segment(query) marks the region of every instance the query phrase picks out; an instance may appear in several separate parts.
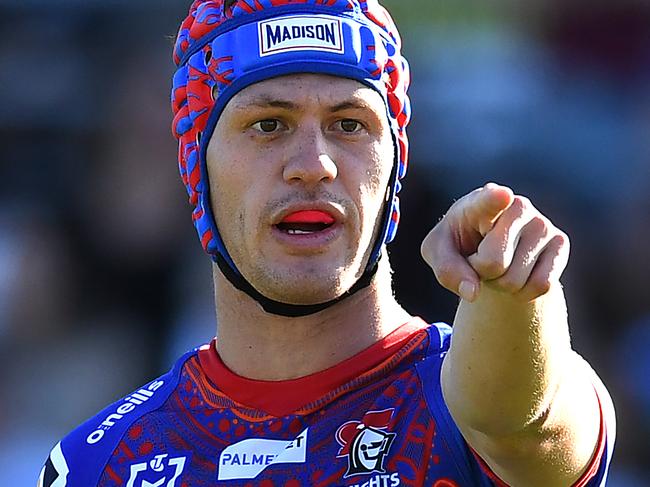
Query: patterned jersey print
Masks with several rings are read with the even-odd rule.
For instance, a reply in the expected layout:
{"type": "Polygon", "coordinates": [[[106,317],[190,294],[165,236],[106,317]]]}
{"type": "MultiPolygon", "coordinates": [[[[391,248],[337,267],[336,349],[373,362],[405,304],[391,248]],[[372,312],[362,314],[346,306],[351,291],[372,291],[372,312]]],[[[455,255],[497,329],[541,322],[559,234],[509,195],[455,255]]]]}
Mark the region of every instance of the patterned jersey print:
{"type": "MultiPolygon", "coordinates": [[[[285,414],[274,415],[250,405],[241,404],[223,392],[208,373],[202,356],[217,351],[206,348],[184,356],[172,371],[114,404],[76,430],[55,447],[42,474],[41,485],[75,487],[153,487],[250,486],[275,487],[326,486],[383,487],[412,486],[455,487],[504,485],[497,480],[492,481],[462,439],[443,402],[439,382],[440,366],[449,342],[449,328],[444,325],[435,325],[409,334],[399,345],[399,349],[360,374],[285,414]]],[[[595,481],[580,485],[601,485],[595,481]]]]}

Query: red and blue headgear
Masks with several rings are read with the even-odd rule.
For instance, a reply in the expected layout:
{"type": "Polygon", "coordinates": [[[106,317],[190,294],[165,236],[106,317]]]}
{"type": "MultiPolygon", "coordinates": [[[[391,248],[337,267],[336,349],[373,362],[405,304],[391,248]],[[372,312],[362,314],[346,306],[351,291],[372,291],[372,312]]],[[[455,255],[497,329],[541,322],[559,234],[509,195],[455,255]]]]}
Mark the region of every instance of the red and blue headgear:
{"type": "Polygon", "coordinates": [[[181,26],[174,49],[174,60],[178,68],[173,78],[172,105],[174,113],[173,132],[179,143],[179,169],[194,209],[192,216],[202,245],[231,283],[257,300],[267,311],[287,316],[302,316],[319,311],[368,285],[376,270],[383,244],[393,240],[399,220],[399,201],[400,179],[406,175],[408,151],[406,128],[410,118],[410,104],[407,94],[409,79],[408,64],[401,54],[401,41],[396,27],[387,11],[374,0],[195,0],[181,26]],[[247,86],[266,79],[295,73],[314,73],[338,76],[355,80],[377,91],[385,101],[395,149],[395,160],[383,217],[383,225],[374,245],[364,275],[348,292],[334,301],[304,306],[276,302],[260,294],[240,274],[223,243],[212,213],[206,161],[206,150],[219,117],[229,100],[247,86]]]}

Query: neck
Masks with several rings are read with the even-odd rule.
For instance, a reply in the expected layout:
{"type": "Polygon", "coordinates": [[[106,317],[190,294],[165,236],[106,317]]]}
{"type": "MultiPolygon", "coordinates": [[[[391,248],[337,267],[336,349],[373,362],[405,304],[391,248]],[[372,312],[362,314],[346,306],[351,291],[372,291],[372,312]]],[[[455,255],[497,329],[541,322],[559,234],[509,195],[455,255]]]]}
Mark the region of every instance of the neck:
{"type": "Polygon", "coordinates": [[[411,318],[392,296],[390,269],[387,258],[381,258],[378,271],[370,285],[327,309],[312,315],[295,318],[288,318],[267,313],[249,296],[233,287],[215,266],[214,274],[216,303],[218,312],[217,348],[223,362],[236,374],[251,379],[275,381],[298,378],[327,369],[354,355],[382,339],[411,318]]]}

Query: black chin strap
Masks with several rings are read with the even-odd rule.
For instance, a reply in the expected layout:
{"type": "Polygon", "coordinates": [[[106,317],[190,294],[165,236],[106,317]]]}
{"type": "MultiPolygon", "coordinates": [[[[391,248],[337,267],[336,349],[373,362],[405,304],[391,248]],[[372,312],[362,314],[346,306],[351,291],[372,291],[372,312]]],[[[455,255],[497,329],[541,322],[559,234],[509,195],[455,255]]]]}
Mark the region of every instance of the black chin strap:
{"type": "Polygon", "coordinates": [[[306,316],[317,313],[333,305],[354,294],[358,291],[368,286],[377,272],[379,259],[378,258],[372,266],[366,268],[363,274],[351,288],[340,296],[327,302],[310,305],[299,305],[284,303],[270,299],[260,293],[247,281],[240,275],[235,272],[221,255],[217,253],[216,258],[216,262],[219,268],[228,281],[235,287],[248,295],[260,304],[265,311],[272,314],[288,317],[299,317],[306,316]]]}

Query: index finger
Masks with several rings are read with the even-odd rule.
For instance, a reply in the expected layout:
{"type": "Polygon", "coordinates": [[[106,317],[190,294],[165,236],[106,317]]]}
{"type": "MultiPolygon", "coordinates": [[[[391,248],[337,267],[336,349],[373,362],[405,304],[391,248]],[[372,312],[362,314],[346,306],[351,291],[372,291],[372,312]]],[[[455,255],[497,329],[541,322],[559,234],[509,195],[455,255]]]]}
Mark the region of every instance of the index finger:
{"type": "Polygon", "coordinates": [[[487,183],[485,186],[472,192],[467,200],[463,209],[463,216],[467,224],[484,236],[491,230],[501,214],[511,206],[514,200],[514,193],[510,188],[493,183],[487,183]]]}

